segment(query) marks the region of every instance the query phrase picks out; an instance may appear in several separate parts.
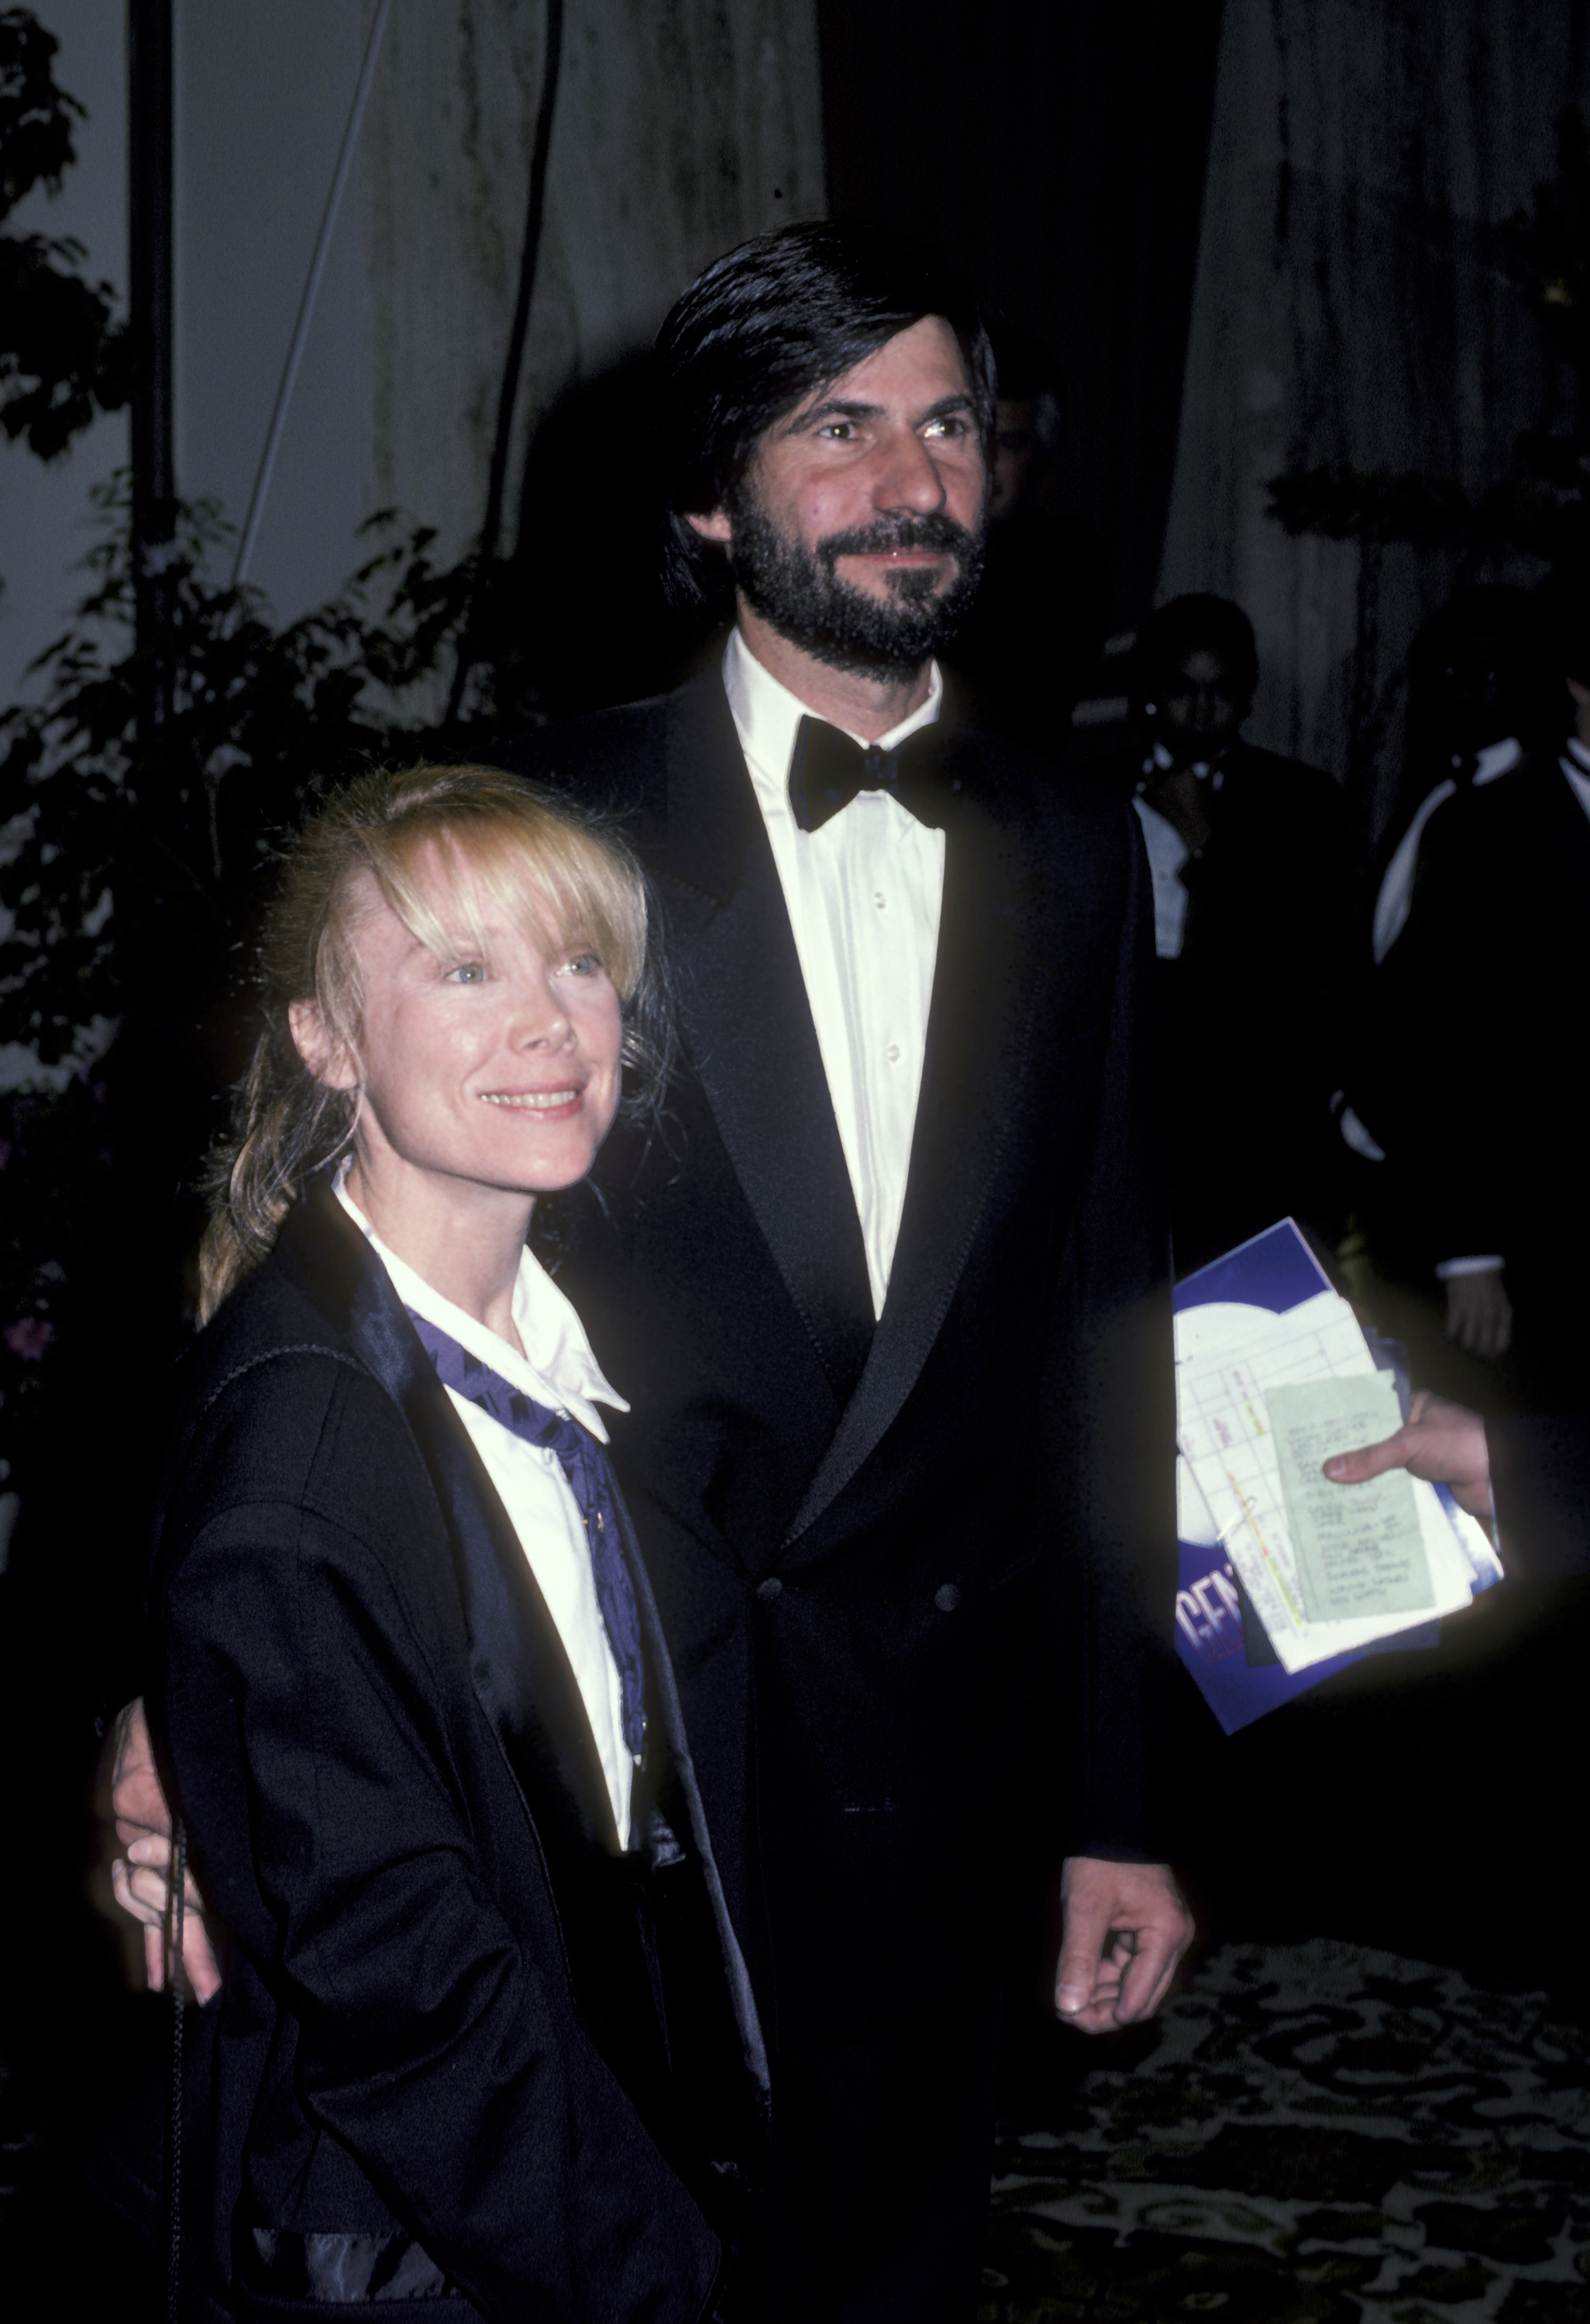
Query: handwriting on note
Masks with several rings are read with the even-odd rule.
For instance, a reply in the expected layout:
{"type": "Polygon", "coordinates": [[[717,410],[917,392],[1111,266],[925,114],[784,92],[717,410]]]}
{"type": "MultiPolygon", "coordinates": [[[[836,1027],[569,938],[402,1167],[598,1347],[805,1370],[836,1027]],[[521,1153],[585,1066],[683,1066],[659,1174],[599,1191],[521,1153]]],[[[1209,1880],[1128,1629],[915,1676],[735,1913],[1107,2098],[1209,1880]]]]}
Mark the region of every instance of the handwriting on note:
{"type": "Polygon", "coordinates": [[[1400,1468],[1364,1484],[1342,1486],[1322,1475],[1322,1462],[1338,1452],[1380,1441],[1396,1431],[1400,1418],[1391,1375],[1379,1373],[1274,1387],[1267,1396],[1270,1424],[1308,1618],[1313,1621],[1412,1612],[1435,1606],[1435,1595],[1411,1478],[1400,1468]]]}

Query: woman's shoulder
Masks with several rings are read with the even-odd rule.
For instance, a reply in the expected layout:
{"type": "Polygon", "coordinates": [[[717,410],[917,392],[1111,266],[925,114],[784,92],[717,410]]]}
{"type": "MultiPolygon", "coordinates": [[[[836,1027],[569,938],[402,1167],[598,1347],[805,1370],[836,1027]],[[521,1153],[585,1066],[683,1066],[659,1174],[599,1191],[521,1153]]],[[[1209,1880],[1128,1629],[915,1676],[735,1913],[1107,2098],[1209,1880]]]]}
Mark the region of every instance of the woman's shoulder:
{"type": "Polygon", "coordinates": [[[316,1463],[325,1464],[329,1442],[346,1440],[339,1455],[345,1466],[350,1451],[361,1468],[391,1462],[391,1435],[404,1434],[402,1414],[361,1353],[350,1314],[367,1263],[355,1231],[351,1242],[336,1232],[339,1213],[324,1250],[317,1249],[313,1225],[291,1217],[274,1251],[231,1292],[179,1366],[174,1432],[178,1462],[191,1471],[196,1458],[211,1468],[218,1451],[235,1481],[272,1497],[301,1493],[316,1463]]]}

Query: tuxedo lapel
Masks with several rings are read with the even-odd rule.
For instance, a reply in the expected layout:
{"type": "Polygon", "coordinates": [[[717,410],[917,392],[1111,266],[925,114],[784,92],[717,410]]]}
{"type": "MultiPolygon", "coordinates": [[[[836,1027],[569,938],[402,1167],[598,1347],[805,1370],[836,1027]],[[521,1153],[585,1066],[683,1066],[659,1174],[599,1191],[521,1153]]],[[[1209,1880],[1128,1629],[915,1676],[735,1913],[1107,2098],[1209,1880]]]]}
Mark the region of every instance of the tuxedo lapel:
{"type": "Polygon", "coordinates": [[[409,1423],[431,1480],[450,1539],[469,1640],[471,1683],[539,1826],[559,1803],[587,1839],[611,1851],[619,1844],[605,1779],[576,1681],[556,1628],[504,1508],[418,1339],[388,1276],[327,1185],[316,1189],[288,1224],[309,1283],[345,1334],[354,1352],[389,1392],[409,1423]]]}
{"type": "Polygon", "coordinates": [[[931,1004],[906,1197],[886,1300],[861,1379],[786,1536],[786,1547],[798,1542],[866,1460],[900,1412],[922,1370],[963,1272],[1024,1080],[1035,990],[1030,958],[1033,874],[981,793],[975,743],[947,730],[936,770],[946,835],[945,883],[931,1004]]]}
{"type": "Polygon", "coordinates": [[[667,833],[650,858],[666,922],[666,945],[684,1041],[740,1185],[837,1397],[844,1405],[862,1371],[872,1338],[871,1293],[861,1228],[781,887],[720,678],[716,671],[673,697],[668,735],[667,833]]]}

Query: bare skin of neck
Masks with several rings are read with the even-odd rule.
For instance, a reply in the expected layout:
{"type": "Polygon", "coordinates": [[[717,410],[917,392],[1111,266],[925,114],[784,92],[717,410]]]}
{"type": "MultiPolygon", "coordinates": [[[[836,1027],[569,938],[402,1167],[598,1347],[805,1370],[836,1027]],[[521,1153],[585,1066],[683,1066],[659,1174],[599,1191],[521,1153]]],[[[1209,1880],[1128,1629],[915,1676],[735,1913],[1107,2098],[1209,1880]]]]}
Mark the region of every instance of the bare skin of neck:
{"type": "Polygon", "coordinates": [[[347,1193],[384,1242],[446,1298],[502,1338],[522,1356],[524,1351],[513,1315],[513,1303],[534,1198],[486,1187],[458,1187],[451,1201],[438,1201],[434,1188],[395,1167],[377,1124],[361,1122],[361,1141],[347,1181],[347,1193]]]}
{"type": "Polygon", "coordinates": [[[926,660],[914,671],[886,678],[834,669],[784,637],[739,595],[737,602],[738,624],[746,645],[757,661],[816,715],[865,742],[875,742],[919,709],[928,697],[931,681],[931,662],[926,660]]]}

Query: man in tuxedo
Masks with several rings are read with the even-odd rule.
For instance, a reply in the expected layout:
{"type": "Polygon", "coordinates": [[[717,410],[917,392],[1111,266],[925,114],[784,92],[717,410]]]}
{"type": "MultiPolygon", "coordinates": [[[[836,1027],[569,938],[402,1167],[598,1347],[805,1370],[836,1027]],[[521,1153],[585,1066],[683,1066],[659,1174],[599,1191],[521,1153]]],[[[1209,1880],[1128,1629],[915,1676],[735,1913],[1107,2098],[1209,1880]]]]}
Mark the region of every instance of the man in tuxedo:
{"type": "Polygon", "coordinates": [[[525,770],[621,812],[652,880],[686,1056],[671,1151],[620,1149],[569,1225],[562,1279],[633,1406],[614,1445],[675,1652],[734,1906],[775,2041],[775,2193],[766,2227],[770,2312],[881,2319],[969,2316],[977,2282],[991,2136],[1003,1904],[1036,1861],[1068,1859],[1057,2007],[1092,2032],[1154,2008],[1190,1930],[1169,1871],[1156,1863],[1143,1794],[1158,1630],[1173,1600],[1170,1370],[1161,1296],[1166,1254],[1141,1009],[1152,952],[1152,899],[1128,809],[1101,788],[1055,787],[1040,759],[945,720],[936,657],[976,586],[994,410],[986,338],[956,292],[906,244],[862,228],[821,224],[758,240],[711,266],[678,303],[660,337],[659,427],[670,456],[668,563],[674,593],[699,602],[729,581],[735,621],[721,660],[672,697],[544,732],[522,756],[525,770]]]}
{"type": "Polygon", "coordinates": [[[678,600],[732,592],[735,622],[721,659],[674,696],[541,731],[515,752],[522,771],[619,816],[649,872],[685,1057],[664,1138],[617,1137],[599,1182],[564,1206],[559,1276],[632,1407],[613,1452],[659,1599],[728,1900],[773,2050],[772,2186],[744,2250],[758,2318],[931,2324],[971,2317],[980,2278],[1003,1986],[1014,1916],[1049,1878],[1064,1912],[1053,2006],[1086,2033],[1140,2020],[1159,2006],[1191,1927],[1155,1845],[1147,1791],[1174,1579],[1173,1432],[1165,1231],[1142,1012],[1153,940],[1148,873],[1128,807],[1101,788],[1054,786],[1041,759],[943,719],[937,656],[977,583],[994,401],[986,337],[955,290],[911,247],[872,229],[820,223],[762,238],[720,259],[683,294],[659,338],[657,427],[669,467],[668,572],[678,600]]]}
{"type": "Polygon", "coordinates": [[[1255,634],[1246,613],[1234,602],[1200,592],[1169,600],[1144,622],[1134,650],[1131,685],[1138,742],[1097,770],[1132,798],[1142,828],[1153,883],[1158,970],[1167,1035],[1175,1263],[1179,1276],[1197,1268],[1290,1212],[1329,1242],[1341,1231],[1340,1167],[1329,1106],[1340,1082],[1341,1023],[1350,969],[1352,916],[1347,822],[1340,787],[1322,770],[1254,746],[1243,735],[1260,674],[1255,634]]]}
{"type": "Polygon", "coordinates": [[[1467,852],[1463,844],[1471,803],[1532,762],[1526,742],[1540,730],[1540,604],[1521,588],[1490,585],[1460,589],[1422,629],[1409,655],[1407,736],[1401,790],[1374,893],[1369,950],[1340,1115],[1358,1211],[1381,1282],[1375,1296],[1395,1334],[1408,1341],[1422,1374],[1450,1394],[1496,1401],[1512,1330],[1511,1303],[1496,1255],[1455,1249],[1444,1237],[1466,1231],[1460,1212],[1449,1223],[1443,1215],[1444,1148],[1450,1147],[1453,1113],[1443,1074],[1449,1059],[1408,1054],[1405,1026],[1424,1018],[1448,973],[1442,952],[1467,916],[1483,927],[1490,912],[1484,875],[1455,911],[1443,885],[1467,852]]]}
{"type": "Polygon", "coordinates": [[[1474,1354],[1508,1358],[1508,1403],[1541,1413],[1590,1408],[1590,1265],[1576,1224],[1581,1183],[1581,997],[1590,968],[1590,588],[1559,575],[1536,601],[1559,703],[1558,744],[1523,752],[1492,781],[1475,780],[1430,820],[1421,841],[1403,930],[1390,961],[1405,957],[1399,1012],[1382,1034],[1382,1067],[1357,1108],[1397,1172],[1410,1257],[1447,1285],[1450,1329],[1474,1354]]]}

